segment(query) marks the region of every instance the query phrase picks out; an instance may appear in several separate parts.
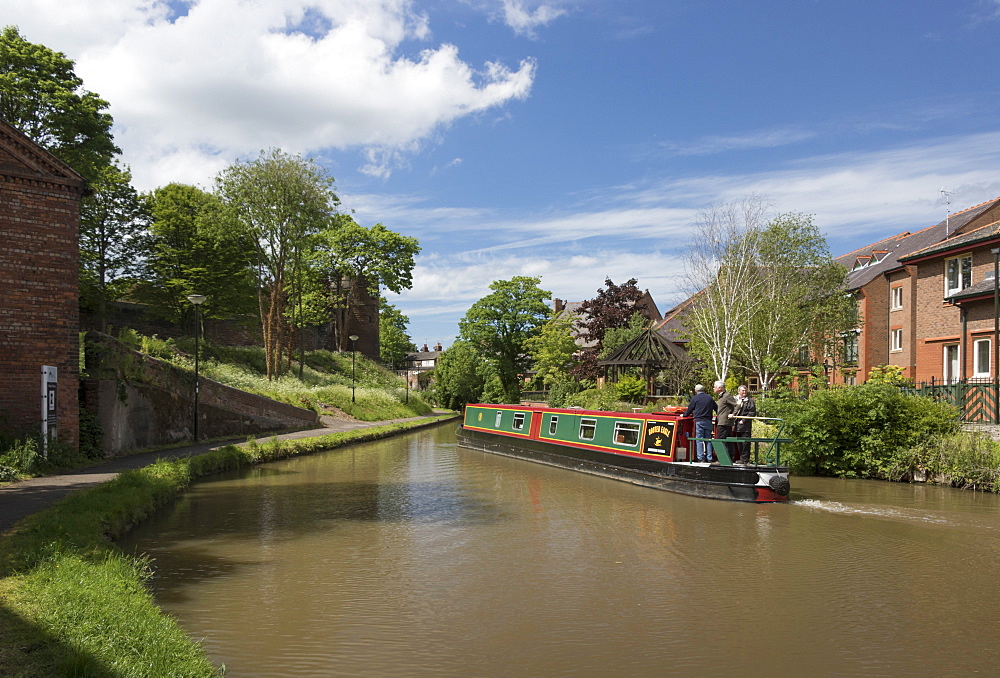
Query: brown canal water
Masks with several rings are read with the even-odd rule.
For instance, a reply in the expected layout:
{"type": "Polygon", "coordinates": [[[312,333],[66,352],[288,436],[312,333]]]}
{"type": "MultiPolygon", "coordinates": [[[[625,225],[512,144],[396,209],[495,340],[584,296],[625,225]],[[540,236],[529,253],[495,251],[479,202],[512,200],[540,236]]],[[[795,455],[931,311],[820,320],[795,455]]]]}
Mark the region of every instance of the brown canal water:
{"type": "Polygon", "coordinates": [[[234,676],[645,676],[680,675],[956,676],[1000,673],[1000,497],[936,487],[795,477],[790,504],[752,505],[683,496],[456,447],[451,424],[405,436],[263,466],[236,476],[217,476],[198,483],[183,499],[131,533],[123,548],[152,556],[156,573],[152,582],[158,602],[234,676]]]}

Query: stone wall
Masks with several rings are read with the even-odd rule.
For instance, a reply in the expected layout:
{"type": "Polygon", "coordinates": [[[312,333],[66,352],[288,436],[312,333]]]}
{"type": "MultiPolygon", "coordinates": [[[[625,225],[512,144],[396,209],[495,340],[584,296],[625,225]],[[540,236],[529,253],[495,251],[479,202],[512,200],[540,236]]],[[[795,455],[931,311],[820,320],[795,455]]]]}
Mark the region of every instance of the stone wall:
{"type": "MultiPolygon", "coordinates": [[[[192,440],[194,419],[194,374],[131,350],[109,337],[88,332],[87,371],[92,376],[83,382],[84,405],[97,414],[103,431],[102,449],[108,457],[125,451],[192,440]]],[[[203,439],[250,435],[289,429],[319,427],[317,413],[229,387],[201,376],[200,381],[198,416],[199,437],[203,439]]]]}

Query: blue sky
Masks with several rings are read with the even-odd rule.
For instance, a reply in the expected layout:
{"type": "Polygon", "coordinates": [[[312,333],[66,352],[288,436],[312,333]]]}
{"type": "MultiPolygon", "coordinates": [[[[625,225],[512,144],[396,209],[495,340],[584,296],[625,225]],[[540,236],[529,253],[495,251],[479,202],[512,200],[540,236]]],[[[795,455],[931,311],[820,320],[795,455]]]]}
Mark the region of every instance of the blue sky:
{"type": "Polygon", "coordinates": [[[270,146],[318,158],[335,177],[344,208],[365,226],[378,222],[419,239],[423,247],[410,292],[388,298],[409,316],[414,342],[451,345],[461,317],[493,280],[535,274],[556,298],[589,299],[609,276],[618,283],[635,276],[665,311],[688,291],[681,259],[700,210],[750,194],[762,195],[776,211],[811,213],[836,256],[896,232],[923,228],[943,219],[949,207],[954,212],[1000,195],[1000,2],[996,0],[772,0],[766,3],[729,0],[311,0],[114,0],[21,0],[4,7],[4,24],[18,24],[24,36],[73,57],[87,87],[111,102],[117,140],[141,190],[177,181],[209,187],[217,170],[270,146]]]}

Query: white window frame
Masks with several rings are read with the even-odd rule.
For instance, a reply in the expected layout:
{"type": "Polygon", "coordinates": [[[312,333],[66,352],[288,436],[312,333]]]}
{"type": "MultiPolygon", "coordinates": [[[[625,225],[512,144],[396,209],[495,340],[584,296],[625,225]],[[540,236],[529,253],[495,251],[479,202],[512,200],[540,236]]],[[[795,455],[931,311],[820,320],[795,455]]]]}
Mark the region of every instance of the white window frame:
{"type": "Polygon", "coordinates": [[[986,378],[990,377],[991,373],[990,365],[992,361],[992,341],[988,338],[983,339],[974,340],[973,359],[974,363],[973,368],[973,376],[976,378],[986,378]]]}
{"type": "Polygon", "coordinates": [[[499,428],[501,427],[503,410],[499,410],[496,412],[495,427],[496,428],[500,429],[499,428]]]}
{"type": "Polygon", "coordinates": [[[558,415],[551,415],[549,423],[548,432],[550,436],[554,436],[557,432],[558,420],[559,419],[558,415]]]}
{"type": "Polygon", "coordinates": [[[890,310],[894,311],[897,310],[902,310],[903,306],[903,285],[898,285],[900,286],[891,287],[890,294],[890,310]]]}
{"type": "Polygon", "coordinates": [[[961,368],[961,348],[959,344],[952,343],[943,345],[943,369],[942,373],[943,377],[943,381],[947,384],[956,384],[960,378],[961,368]],[[949,353],[954,349],[954,358],[949,361],[949,353]]]}
{"type": "Polygon", "coordinates": [[[903,349],[903,332],[902,328],[890,329],[890,352],[901,352],[903,349]]]}
{"type": "Polygon", "coordinates": [[[635,447],[638,443],[642,425],[638,422],[628,422],[616,421],[614,432],[614,444],[629,447],[635,447]]]}
{"type": "Polygon", "coordinates": [[[580,418],[579,438],[582,440],[594,440],[596,433],[596,428],[597,420],[593,418],[580,418]],[[585,435],[585,431],[589,433],[589,436],[585,435]]]}
{"type": "Polygon", "coordinates": [[[945,269],[945,297],[949,297],[971,286],[972,284],[972,254],[965,254],[960,256],[946,259],[944,263],[945,269]]]}
{"type": "Polygon", "coordinates": [[[526,416],[525,412],[515,412],[513,418],[512,429],[515,430],[520,431],[524,429],[524,427],[526,416]]]}

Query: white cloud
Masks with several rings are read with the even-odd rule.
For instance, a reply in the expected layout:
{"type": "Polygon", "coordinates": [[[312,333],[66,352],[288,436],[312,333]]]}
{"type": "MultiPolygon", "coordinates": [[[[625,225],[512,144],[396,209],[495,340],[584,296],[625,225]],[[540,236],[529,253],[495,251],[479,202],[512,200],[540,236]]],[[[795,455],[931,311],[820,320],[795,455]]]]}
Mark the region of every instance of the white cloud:
{"type": "Polygon", "coordinates": [[[557,18],[564,15],[567,11],[545,3],[536,6],[532,9],[528,8],[529,3],[525,0],[503,0],[503,19],[507,26],[513,29],[516,34],[534,37],[537,28],[547,25],[557,18]]]}
{"type": "Polygon", "coordinates": [[[534,80],[535,63],[527,58],[515,67],[490,62],[477,69],[461,60],[456,45],[443,44],[408,53],[404,51],[430,36],[427,17],[413,10],[411,0],[270,0],[261,3],[238,0],[191,0],[184,16],[174,16],[164,0],[78,0],[69,4],[50,0],[24,0],[10,20],[19,24],[26,38],[64,52],[77,61],[77,71],[88,87],[112,103],[116,137],[140,189],[172,181],[205,183],[219,167],[273,145],[290,152],[314,153],[322,149],[362,149],[365,173],[384,177],[442,128],[456,120],[528,96],[534,80]]]}

